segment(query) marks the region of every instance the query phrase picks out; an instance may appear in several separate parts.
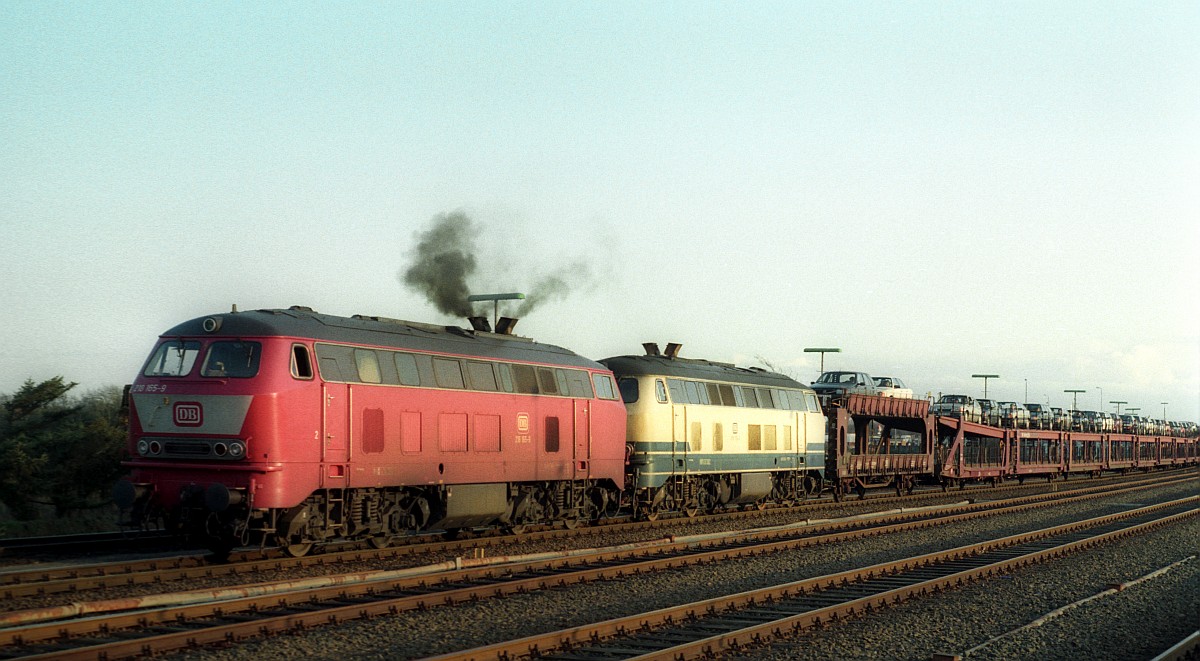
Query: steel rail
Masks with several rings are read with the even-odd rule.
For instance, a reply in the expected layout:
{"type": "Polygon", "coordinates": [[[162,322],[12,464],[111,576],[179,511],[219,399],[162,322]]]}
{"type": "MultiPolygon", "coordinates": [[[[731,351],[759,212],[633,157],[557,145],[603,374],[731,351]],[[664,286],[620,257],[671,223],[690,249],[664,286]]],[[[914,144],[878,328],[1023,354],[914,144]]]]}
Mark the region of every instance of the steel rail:
{"type": "MultiPolygon", "coordinates": [[[[346,551],[337,551],[298,558],[286,557],[282,553],[243,552],[235,557],[235,562],[216,564],[209,562],[204,555],[187,555],[136,561],[121,561],[0,573],[0,595],[5,599],[145,584],[158,584],[181,580],[242,575],[300,567],[323,566],[354,562],[407,559],[415,556],[460,553],[466,550],[480,548],[485,550],[511,544],[516,538],[511,535],[452,540],[421,541],[379,549],[356,547],[346,551]]],[[[602,526],[571,530],[560,529],[529,532],[519,536],[523,540],[540,541],[619,531],[670,529],[678,526],[681,521],[700,521],[709,522],[761,516],[762,512],[756,510],[724,512],[691,519],[684,517],[660,519],[656,521],[622,522],[602,526]]],[[[873,504],[910,503],[928,499],[946,498],[946,494],[930,492],[924,496],[874,497],[866,499],[873,504]]],[[[1169,484],[1175,479],[1189,479],[1189,471],[1162,481],[1165,475],[1133,480],[1104,480],[1101,484],[1169,484]]],[[[807,511],[840,504],[811,501],[788,511],[807,511]]],[[[1028,485],[1010,485],[1003,487],[988,487],[977,491],[991,492],[1033,488],[1028,485]]],[[[1103,487],[1090,479],[1084,487],[1066,492],[1055,490],[1043,494],[1067,493],[1103,487]]],[[[423,535],[416,539],[428,540],[431,536],[423,535]]],[[[974,493],[978,490],[968,490],[960,494],[974,493]]],[[[767,510],[778,514],[781,509],[767,510]]]]}
{"type": "Polygon", "coordinates": [[[1115,539],[1129,536],[1200,514],[1200,495],[1183,499],[901,560],[713,599],[433,657],[429,661],[453,661],[530,658],[553,659],[558,655],[578,661],[589,659],[668,659],[713,658],[727,651],[770,643],[774,639],[873,613],[915,598],[935,594],[1115,539]],[[1114,529],[1103,529],[1128,520],[1154,516],[1161,510],[1188,508],[1180,512],[1114,529]],[[1098,534],[1082,534],[1086,529],[1100,527],[1098,534]]]}
{"type": "MultiPolygon", "coordinates": [[[[1094,499],[1114,494],[1110,491],[1060,498],[1045,494],[1024,497],[1024,504],[983,503],[848,522],[836,522],[813,529],[772,530],[730,535],[724,538],[616,551],[601,551],[587,555],[442,573],[435,575],[334,586],[289,593],[164,608],[0,630],[0,652],[37,653],[32,647],[56,640],[63,645],[45,653],[42,658],[117,658],[144,653],[145,649],[176,649],[184,646],[231,640],[262,633],[454,603],[596,580],[620,578],[627,575],[798,548],[914,527],[926,527],[963,519],[1055,505],[1066,500],[1094,499]],[[154,633],[154,627],[172,627],[185,633],[172,639],[170,634],[138,641],[128,641],[70,651],[66,646],[93,643],[73,636],[115,632],[135,627],[154,633]],[[238,618],[233,624],[191,623],[198,618],[238,618]],[[333,606],[321,606],[332,599],[333,606]]],[[[1149,486],[1133,486],[1124,491],[1142,490],[1149,486]]]]}

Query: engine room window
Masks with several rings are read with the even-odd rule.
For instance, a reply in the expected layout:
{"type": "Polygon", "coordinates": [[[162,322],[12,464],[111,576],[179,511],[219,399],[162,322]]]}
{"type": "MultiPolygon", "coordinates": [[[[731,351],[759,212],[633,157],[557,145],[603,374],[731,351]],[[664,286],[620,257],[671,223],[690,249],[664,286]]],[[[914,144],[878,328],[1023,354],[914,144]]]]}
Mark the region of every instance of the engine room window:
{"type": "Polygon", "coordinates": [[[683,404],[687,403],[687,397],[684,390],[684,386],[682,381],[678,379],[668,379],[667,381],[671,396],[671,401],[676,404],[683,404]]]}
{"type": "Polygon", "coordinates": [[[148,362],[143,372],[144,376],[161,377],[180,377],[188,375],[192,371],[200,352],[200,343],[196,341],[167,341],[159,345],[148,362]]]}
{"type": "Polygon", "coordinates": [[[684,383],[688,403],[695,404],[701,403],[696,382],[686,381],[684,383]]]}
{"type": "Polygon", "coordinates": [[[539,390],[542,394],[555,395],[560,394],[558,384],[554,370],[547,368],[537,368],[538,384],[539,390]]]}
{"type": "Polygon", "coordinates": [[[709,402],[714,405],[720,405],[723,403],[718,385],[714,383],[708,383],[703,385],[705,385],[709,402]]]}
{"type": "Polygon", "coordinates": [[[742,394],[744,405],[746,407],[756,408],[760,406],[756,396],[753,388],[747,387],[742,387],[740,390],[742,394]]]}
{"type": "Polygon", "coordinates": [[[500,376],[500,381],[501,389],[505,392],[515,392],[512,368],[508,363],[501,363],[496,366],[500,376]]]}
{"type": "Polygon", "coordinates": [[[436,382],[439,387],[461,389],[465,388],[461,366],[460,362],[457,360],[434,358],[433,363],[436,382]]]}
{"type": "Polygon", "coordinates": [[[807,393],[804,395],[807,406],[807,410],[810,412],[820,412],[820,407],[818,399],[815,394],[807,393]]]}
{"type": "Polygon", "coordinates": [[[380,367],[376,353],[372,350],[358,349],[354,351],[354,357],[360,380],[367,383],[381,383],[380,367]]]}
{"type": "Polygon", "coordinates": [[[400,353],[394,353],[394,361],[398,373],[400,384],[411,386],[416,386],[420,385],[420,375],[415,358],[412,354],[400,353]]]}
{"type": "Polygon", "coordinates": [[[538,388],[536,372],[532,366],[527,365],[513,364],[512,371],[516,392],[526,394],[535,394],[539,392],[538,388]]]}
{"type": "Polygon", "coordinates": [[[496,391],[498,390],[492,363],[478,362],[472,361],[467,363],[467,370],[472,389],[486,391],[496,391]]]}
{"type": "Polygon", "coordinates": [[[221,341],[210,344],[200,376],[223,378],[246,378],[255,376],[258,371],[261,346],[258,342],[221,341]]]}

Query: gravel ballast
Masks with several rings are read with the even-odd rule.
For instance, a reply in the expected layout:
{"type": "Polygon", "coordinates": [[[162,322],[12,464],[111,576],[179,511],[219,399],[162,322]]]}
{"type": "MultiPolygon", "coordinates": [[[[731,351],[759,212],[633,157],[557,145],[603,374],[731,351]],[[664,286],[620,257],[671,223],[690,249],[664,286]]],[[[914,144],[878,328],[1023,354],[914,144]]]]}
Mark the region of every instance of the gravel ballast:
{"type": "MultiPolygon", "coordinates": [[[[194,651],[175,655],[178,659],[395,659],[423,657],[693,601],[829,573],[1033,529],[1130,509],[1135,502],[1145,504],[1195,494],[1194,482],[1144,492],[944,526],[913,533],[882,535],[830,546],[528,594],[327,627],[251,641],[227,649],[194,651]]],[[[840,625],[743,654],[748,659],[928,659],[935,653],[958,653],[1023,625],[1055,609],[1105,589],[1109,584],[1129,581],[1197,552],[1200,523],[1192,521],[998,579],[897,607],[875,617],[840,625]]],[[[992,644],[968,658],[1146,658],[1146,649],[1165,649],[1198,625],[1199,560],[1126,591],[1093,602],[1043,626],[992,644]],[[1089,628],[1085,618],[1121,618],[1119,612],[1130,612],[1127,629],[1089,628]],[[1116,635],[1136,637],[1137,643],[1112,644],[1116,635]],[[1099,644],[1094,631],[1109,632],[1099,644]],[[1080,652],[1089,642],[1097,649],[1080,652]]]]}

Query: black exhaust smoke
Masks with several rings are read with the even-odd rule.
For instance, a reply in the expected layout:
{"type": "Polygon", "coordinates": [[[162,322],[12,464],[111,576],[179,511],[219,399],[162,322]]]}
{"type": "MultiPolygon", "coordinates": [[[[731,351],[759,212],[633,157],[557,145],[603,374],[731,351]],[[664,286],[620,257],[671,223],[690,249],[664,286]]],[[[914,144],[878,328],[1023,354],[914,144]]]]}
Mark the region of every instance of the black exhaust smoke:
{"type": "Polygon", "coordinates": [[[459,317],[470,317],[474,313],[467,299],[469,292],[467,280],[477,269],[474,242],[478,230],[467,215],[460,210],[446,214],[440,214],[433,219],[433,226],[427,231],[418,233],[418,243],[413,252],[414,262],[402,275],[402,281],[410,288],[423,294],[443,313],[459,317]]]}

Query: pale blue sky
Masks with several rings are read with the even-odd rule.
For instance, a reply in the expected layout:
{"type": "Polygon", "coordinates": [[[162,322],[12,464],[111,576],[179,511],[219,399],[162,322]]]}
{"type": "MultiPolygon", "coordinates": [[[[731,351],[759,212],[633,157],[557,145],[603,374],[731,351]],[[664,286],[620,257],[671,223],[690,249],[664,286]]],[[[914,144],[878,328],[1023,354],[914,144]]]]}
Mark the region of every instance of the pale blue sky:
{"type": "Polygon", "coordinates": [[[1200,418],[1200,4],[1175,3],[578,3],[242,4],[9,2],[0,6],[0,300],[9,320],[0,348],[0,392],[59,374],[88,388],[130,382],[158,333],[182,320],[228,309],[307,305],[324,312],[452,322],[398,281],[419,232],[438,214],[462,209],[481,225],[479,291],[525,290],[538,275],[584,261],[591,275],[568,299],[547,304],[522,321],[517,331],[595,358],[640,351],[641,341],[681,341],[686,355],[749,364],[760,356],[808,381],[816,377],[816,359],[803,346],[841,346],[826,365],[905,377],[918,391],[981,393],[975,371],[1000,373],[988,390],[1001,399],[1023,399],[1068,404],[1064,388],[1085,388],[1081,409],[1119,398],[1168,417],[1200,418]]]}

